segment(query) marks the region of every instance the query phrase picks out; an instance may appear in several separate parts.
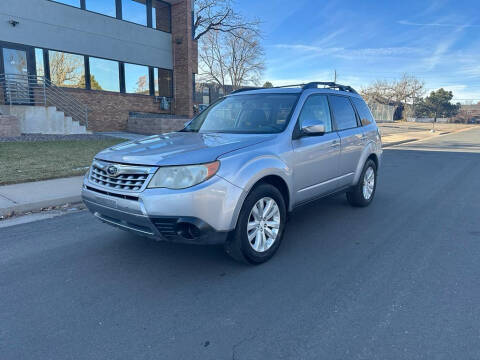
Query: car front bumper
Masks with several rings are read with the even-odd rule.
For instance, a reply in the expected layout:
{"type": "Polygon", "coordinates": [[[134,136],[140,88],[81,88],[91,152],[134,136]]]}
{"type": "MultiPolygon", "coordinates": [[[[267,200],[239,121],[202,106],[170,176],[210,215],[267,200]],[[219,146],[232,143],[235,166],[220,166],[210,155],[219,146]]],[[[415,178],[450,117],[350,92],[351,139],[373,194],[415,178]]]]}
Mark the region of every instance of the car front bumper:
{"type": "Polygon", "coordinates": [[[190,188],[181,190],[160,189],[146,189],[139,193],[113,192],[109,189],[97,185],[85,178],[82,189],[82,199],[89,210],[100,220],[115,227],[159,240],[188,243],[207,244],[217,244],[225,242],[229,232],[235,227],[237,217],[245,195],[243,190],[220,177],[216,176],[203,183],[190,188]]]}

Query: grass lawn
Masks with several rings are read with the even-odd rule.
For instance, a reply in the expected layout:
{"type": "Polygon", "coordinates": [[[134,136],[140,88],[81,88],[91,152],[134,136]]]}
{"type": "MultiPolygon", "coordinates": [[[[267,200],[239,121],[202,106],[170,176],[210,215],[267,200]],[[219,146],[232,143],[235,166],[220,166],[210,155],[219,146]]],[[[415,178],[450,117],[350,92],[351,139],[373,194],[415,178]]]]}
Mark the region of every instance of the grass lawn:
{"type": "Polygon", "coordinates": [[[90,165],[95,154],[101,150],[126,140],[113,138],[102,140],[82,140],[60,141],[20,142],[12,142],[0,143],[0,185],[33,181],[72,176],[82,175],[86,172],[86,168],[90,165]]]}

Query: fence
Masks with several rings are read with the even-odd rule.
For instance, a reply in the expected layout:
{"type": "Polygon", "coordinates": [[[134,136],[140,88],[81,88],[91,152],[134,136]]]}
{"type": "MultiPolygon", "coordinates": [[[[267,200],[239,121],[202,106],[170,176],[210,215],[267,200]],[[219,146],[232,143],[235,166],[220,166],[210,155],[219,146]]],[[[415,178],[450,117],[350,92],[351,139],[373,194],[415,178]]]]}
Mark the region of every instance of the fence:
{"type": "MultiPolygon", "coordinates": [[[[410,117],[406,119],[409,122],[428,123],[432,123],[434,122],[434,118],[412,118],[410,117]]],[[[450,122],[450,118],[437,118],[436,121],[438,123],[448,123],[450,122]]]]}
{"type": "Polygon", "coordinates": [[[369,106],[371,111],[374,118],[377,122],[393,122],[394,120],[394,115],[396,108],[396,107],[391,105],[383,104],[376,102],[369,102],[368,105],[369,106]]]}

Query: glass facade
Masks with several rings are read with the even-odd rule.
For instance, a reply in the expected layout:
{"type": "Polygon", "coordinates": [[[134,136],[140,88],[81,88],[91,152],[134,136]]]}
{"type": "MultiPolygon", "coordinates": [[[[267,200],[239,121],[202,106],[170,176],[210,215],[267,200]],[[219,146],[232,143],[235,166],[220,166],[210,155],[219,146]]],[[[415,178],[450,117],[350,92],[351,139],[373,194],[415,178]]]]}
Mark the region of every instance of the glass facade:
{"type": "Polygon", "coordinates": [[[119,72],[119,64],[115,61],[102,59],[98,58],[91,57],[89,58],[90,72],[90,88],[93,90],[100,90],[118,92],[120,91],[119,72]]]}
{"type": "Polygon", "coordinates": [[[173,73],[171,70],[155,68],[154,78],[155,78],[155,96],[165,97],[170,98],[168,97],[173,97],[173,73]]]}
{"type": "Polygon", "coordinates": [[[18,75],[28,75],[27,62],[27,54],[25,50],[7,48],[3,48],[3,62],[5,74],[9,74],[13,76],[18,75]]]}
{"type": "Polygon", "coordinates": [[[50,75],[50,79],[54,84],[58,86],[80,88],[85,88],[85,71],[84,56],[50,50],[48,53],[49,59],[50,75]]]}
{"type": "MultiPolygon", "coordinates": [[[[53,84],[62,87],[85,88],[93,90],[129,93],[133,94],[152,95],[169,98],[173,98],[173,71],[171,70],[127,63],[122,63],[117,61],[51,50],[46,50],[39,48],[32,48],[35,62],[34,66],[37,76],[49,77],[53,84]],[[48,56],[48,64],[44,63],[44,50],[48,56]],[[150,73],[153,77],[152,90],[150,86],[150,73]],[[84,81],[87,76],[89,80],[89,85],[84,81]],[[124,79],[125,89],[121,88],[124,79]],[[120,71],[122,65],[124,71],[120,71]]],[[[24,59],[26,65],[26,51],[16,51],[11,54],[24,53],[23,57],[18,56],[14,58],[24,59]]],[[[8,49],[4,48],[4,55],[13,58],[8,49]]],[[[27,71],[25,66],[18,65],[17,67],[27,71]]],[[[13,63],[18,64],[23,63],[19,60],[13,63]]],[[[10,67],[8,70],[13,73],[10,67]]]]}
{"type": "MultiPolygon", "coordinates": [[[[18,44],[19,50],[11,54],[6,47],[3,54],[11,59],[7,64],[17,64],[15,69],[8,68],[8,72],[24,72],[47,78],[54,84],[61,87],[81,88],[85,89],[147,95],[173,98],[173,71],[151,66],[127,63],[80,54],[75,54],[56,50],[44,49],[18,44]],[[28,68],[19,64],[27,63],[27,59],[32,59],[28,61],[28,68]]],[[[171,5],[163,0],[51,0],[51,1],[64,4],[119,19],[135,23],[165,32],[171,32],[171,5]]],[[[4,59],[0,59],[4,63],[4,59]]]]}
{"type": "Polygon", "coordinates": [[[171,32],[171,10],[169,4],[162,1],[156,0],[152,0],[152,27],[159,30],[166,32],[171,32]]]}
{"type": "Polygon", "coordinates": [[[43,49],[35,48],[35,57],[36,71],[36,75],[39,76],[45,76],[44,67],[43,49]]]}
{"type": "Polygon", "coordinates": [[[113,17],[116,17],[116,0],[85,0],[85,4],[86,10],[87,10],[113,17]]]}
{"type": "Polygon", "coordinates": [[[77,7],[80,7],[80,0],[53,0],[53,1],[69,5],[77,7]]]}
{"type": "Polygon", "coordinates": [[[147,11],[146,0],[122,0],[122,19],[128,21],[138,24],[142,25],[147,26],[147,11]]]}
{"type": "Polygon", "coordinates": [[[149,87],[149,74],[148,67],[146,66],[131,64],[126,63],[124,66],[125,70],[125,89],[126,93],[132,93],[149,95],[150,92],[149,87]]]}
{"type": "Polygon", "coordinates": [[[166,32],[171,32],[171,5],[165,1],[159,0],[50,0],[52,1],[69,5],[108,16],[120,19],[166,32]]]}

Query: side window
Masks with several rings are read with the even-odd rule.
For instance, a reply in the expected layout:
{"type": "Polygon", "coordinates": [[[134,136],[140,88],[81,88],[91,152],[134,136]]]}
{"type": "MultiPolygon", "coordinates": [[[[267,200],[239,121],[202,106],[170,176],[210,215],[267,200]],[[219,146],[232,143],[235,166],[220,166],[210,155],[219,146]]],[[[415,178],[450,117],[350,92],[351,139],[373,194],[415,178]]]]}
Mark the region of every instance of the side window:
{"type": "Polygon", "coordinates": [[[367,105],[362,99],[358,98],[352,98],[352,100],[356,108],[361,120],[362,126],[365,126],[374,123],[374,119],[370,110],[367,105]]]}
{"type": "Polygon", "coordinates": [[[323,95],[312,95],[305,101],[299,117],[299,121],[300,127],[305,119],[313,119],[318,121],[324,124],[326,132],[332,132],[332,126],[327,96],[323,95]]]}
{"type": "Polygon", "coordinates": [[[340,96],[330,96],[330,102],[337,127],[338,131],[357,127],[357,123],[356,116],[355,112],[348,98],[340,96]]]}

